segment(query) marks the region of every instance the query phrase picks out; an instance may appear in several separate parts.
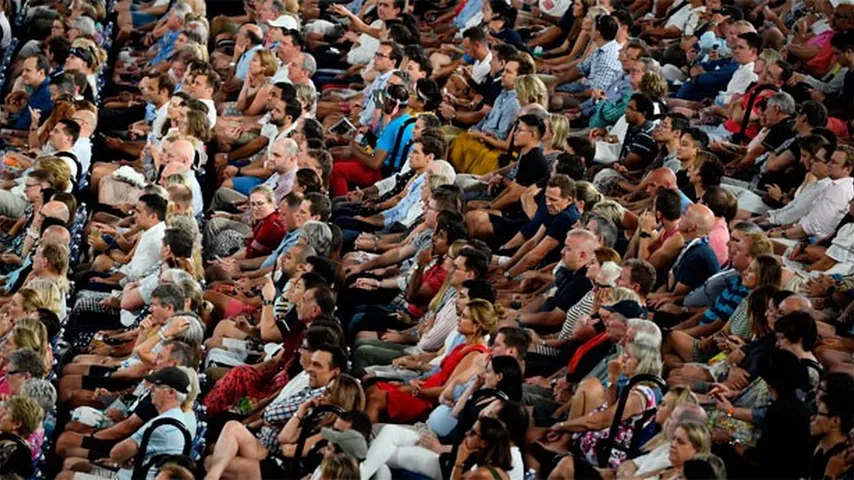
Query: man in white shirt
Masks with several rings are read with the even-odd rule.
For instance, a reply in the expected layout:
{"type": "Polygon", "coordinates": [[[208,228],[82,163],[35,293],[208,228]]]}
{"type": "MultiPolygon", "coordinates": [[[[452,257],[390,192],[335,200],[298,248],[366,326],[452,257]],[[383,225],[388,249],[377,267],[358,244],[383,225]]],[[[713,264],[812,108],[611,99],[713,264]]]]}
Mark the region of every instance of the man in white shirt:
{"type": "Polygon", "coordinates": [[[490,73],[490,67],[492,55],[486,34],[480,27],[473,27],[466,30],[463,34],[463,49],[475,62],[470,66],[463,67],[461,72],[453,74],[449,79],[447,86],[448,92],[457,97],[463,96],[467,96],[467,92],[474,84],[481,85],[490,73]]]}
{"type": "Polygon", "coordinates": [[[762,42],[761,37],[757,34],[752,32],[748,32],[739,35],[734,41],[731,47],[732,59],[740,65],[733,75],[725,91],[721,92],[716,99],[716,104],[721,105],[728,104],[736,94],[744,94],[750,84],[759,79],[754,70],[754,64],[762,47],[762,42]]]}
{"type": "MultiPolygon", "coordinates": [[[[92,279],[92,283],[100,283],[117,286],[124,280],[135,281],[142,277],[151,268],[160,261],[162,241],[166,230],[165,220],[167,200],[156,194],[145,194],[140,197],[136,205],[137,215],[137,224],[143,231],[139,241],[129,262],[125,265],[120,266],[113,275],[104,278],[98,277],[92,279]]],[[[96,270],[100,270],[105,266],[113,263],[111,259],[102,255],[97,257],[93,265],[96,270]]]]}
{"type": "Polygon", "coordinates": [[[54,155],[63,159],[68,166],[71,172],[71,182],[76,185],[82,174],[86,174],[80,164],[76,154],[73,148],[79,137],[81,130],[80,125],[71,119],[62,119],[57,122],[49,136],[48,142],[54,151],[54,155]]]}
{"type": "Polygon", "coordinates": [[[219,91],[221,83],[219,75],[211,69],[191,71],[184,82],[182,87],[185,92],[194,98],[204,103],[208,108],[208,116],[211,128],[215,127],[217,120],[217,111],[213,100],[213,96],[215,92],[219,91]]]}
{"type": "Polygon", "coordinates": [[[72,149],[78,160],[84,176],[89,172],[92,156],[92,151],[91,136],[94,132],[97,126],[97,117],[95,113],[89,110],[78,110],[72,116],[72,120],[76,122],[80,127],[80,134],[72,149]]]}
{"type": "MultiPolygon", "coordinates": [[[[807,215],[801,218],[797,223],[776,228],[769,232],[769,237],[796,240],[811,236],[822,238],[834,232],[839,222],[848,211],[848,203],[854,196],[854,180],[851,176],[854,165],[854,147],[841,144],[831,156],[828,165],[828,171],[831,182],[816,198],[812,208],[807,215]]],[[[817,156],[814,161],[822,161],[817,156]]]]}

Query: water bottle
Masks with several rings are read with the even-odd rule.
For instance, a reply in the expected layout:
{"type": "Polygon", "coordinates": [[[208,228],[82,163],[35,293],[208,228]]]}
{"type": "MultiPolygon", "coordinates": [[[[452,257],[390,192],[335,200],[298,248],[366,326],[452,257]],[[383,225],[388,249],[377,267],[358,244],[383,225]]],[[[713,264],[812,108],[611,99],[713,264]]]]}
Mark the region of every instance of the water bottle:
{"type": "Polygon", "coordinates": [[[538,45],[534,48],[533,53],[534,56],[540,58],[538,57],[542,57],[543,53],[543,47],[538,45]]]}
{"type": "Polygon", "coordinates": [[[536,474],[534,469],[528,469],[525,474],[524,476],[524,480],[536,480],[536,474]]]}

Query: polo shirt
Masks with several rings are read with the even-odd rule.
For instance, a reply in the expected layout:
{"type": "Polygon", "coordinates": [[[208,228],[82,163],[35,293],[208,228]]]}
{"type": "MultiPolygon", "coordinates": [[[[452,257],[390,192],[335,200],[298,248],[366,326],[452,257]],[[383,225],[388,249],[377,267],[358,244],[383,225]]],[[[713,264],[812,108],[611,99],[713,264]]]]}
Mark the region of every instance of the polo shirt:
{"type": "Polygon", "coordinates": [[[14,129],[21,130],[29,129],[31,121],[30,108],[40,110],[40,124],[44,122],[51,114],[53,107],[53,102],[50,97],[49,82],[47,79],[31,93],[27,104],[24,108],[18,115],[16,122],[14,124],[14,129]]]}
{"type": "Polygon", "coordinates": [[[556,275],[555,284],[556,290],[554,295],[546,299],[543,306],[540,308],[540,312],[549,312],[557,308],[566,311],[581,299],[593,286],[592,282],[586,277],[587,268],[584,267],[574,272],[569,271],[566,267],[561,267],[556,275]]]}
{"type": "Polygon", "coordinates": [[[737,274],[727,278],[724,289],[720,293],[715,299],[711,307],[705,310],[703,317],[700,321],[701,325],[707,325],[712,323],[717,320],[727,321],[741,302],[751,291],[742,284],[741,275],[737,274]]]}
{"type": "Polygon", "coordinates": [[[692,290],[700,286],[710,277],[719,271],[719,263],[717,258],[708,241],[708,237],[703,237],[692,241],[685,246],[676,261],[670,273],[673,275],[674,282],[674,286],[680,283],[687,285],[692,290]]]}
{"type": "Polygon", "coordinates": [[[269,254],[276,248],[284,237],[287,231],[286,224],[277,209],[262,220],[256,223],[249,237],[245,239],[246,257],[247,259],[269,254]]]}

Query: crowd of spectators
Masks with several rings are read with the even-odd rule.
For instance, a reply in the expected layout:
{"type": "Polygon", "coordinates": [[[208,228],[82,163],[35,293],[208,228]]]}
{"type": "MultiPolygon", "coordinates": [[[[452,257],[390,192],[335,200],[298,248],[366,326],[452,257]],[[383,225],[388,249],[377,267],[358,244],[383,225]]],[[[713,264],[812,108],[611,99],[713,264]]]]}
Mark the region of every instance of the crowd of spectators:
{"type": "Polygon", "coordinates": [[[513,480],[595,478],[723,479],[732,478],[853,479],[854,471],[854,4],[851,0],[251,0],[234,2],[195,0],[0,0],[0,148],[0,399],[0,477],[78,479],[476,479],[513,480]]]}

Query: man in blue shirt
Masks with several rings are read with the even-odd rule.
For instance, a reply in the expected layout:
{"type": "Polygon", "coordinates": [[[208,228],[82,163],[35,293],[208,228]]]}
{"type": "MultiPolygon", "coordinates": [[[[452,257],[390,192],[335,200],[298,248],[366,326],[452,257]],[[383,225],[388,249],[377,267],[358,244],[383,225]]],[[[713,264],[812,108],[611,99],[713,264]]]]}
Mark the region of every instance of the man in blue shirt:
{"type": "Polygon", "coordinates": [[[48,76],[50,69],[50,65],[46,56],[40,54],[25,58],[21,75],[21,80],[30,92],[30,96],[26,106],[11,123],[14,129],[25,130],[31,127],[31,111],[37,109],[40,113],[40,120],[44,122],[50,115],[53,108],[53,101],[51,101],[48,76]]]}
{"type": "Polygon", "coordinates": [[[372,152],[363,149],[355,140],[351,140],[350,153],[353,160],[336,159],[330,178],[330,186],[333,196],[339,196],[347,193],[352,186],[368,186],[379,180],[396,172],[402,167],[404,146],[409,142],[415,122],[406,111],[409,99],[409,90],[405,85],[395,84],[388,86],[381,92],[378,105],[389,119],[379,136],[372,152]]]}
{"type": "Polygon", "coordinates": [[[706,279],[719,271],[719,263],[714,252],[710,247],[708,235],[715,223],[715,216],[708,207],[698,204],[692,204],[685,211],[678,225],[678,230],[682,234],[685,244],[669,273],[667,282],[649,296],[649,304],[656,308],[667,303],[672,303],[680,300],[691,291],[704,283],[706,279]]]}
{"type": "Polygon", "coordinates": [[[530,222],[522,226],[519,231],[502,249],[518,248],[509,262],[500,268],[510,279],[541,264],[546,259],[551,260],[560,249],[566,238],[567,233],[581,216],[575,204],[576,189],[574,180],[565,175],[559,174],[553,176],[549,180],[536,212],[530,222]]]}
{"type": "MultiPolygon", "coordinates": [[[[394,229],[396,224],[401,224],[408,216],[410,209],[415,208],[420,208],[423,187],[426,181],[427,170],[434,160],[440,159],[444,156],[445,150],[444,140],[432,135],[423,135],[420,139],[413,142],[409,155],[410,166],[416,175],[406,190],[402,192],[402,196],[393,201],[393,206],[369,217],[357,216],[353,217],[341,216],[334,222],[342,228],[346,246],[353,243],[360,232],[371,232],[383,229],[394,229]]],[[[398,225],[398,227],[405,227],[408,225],[398,225]]]]}

